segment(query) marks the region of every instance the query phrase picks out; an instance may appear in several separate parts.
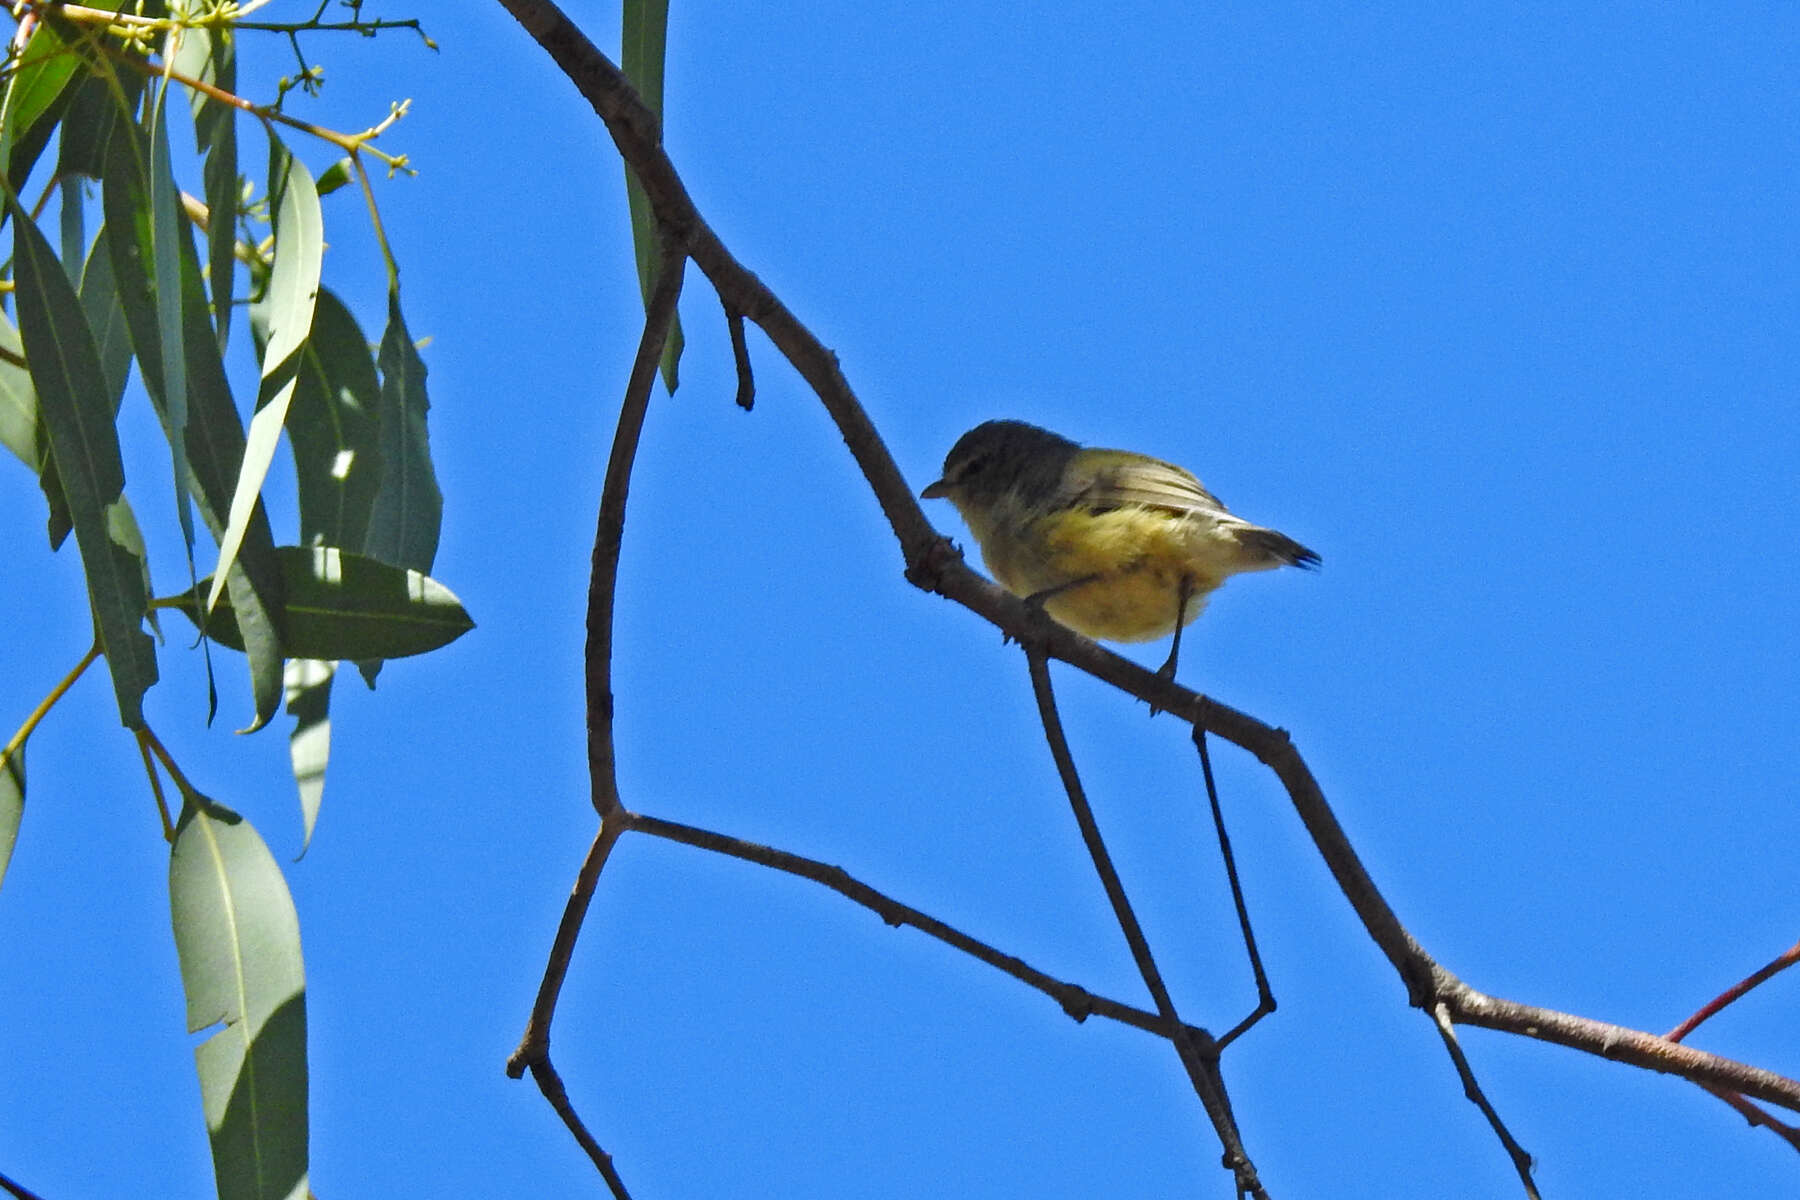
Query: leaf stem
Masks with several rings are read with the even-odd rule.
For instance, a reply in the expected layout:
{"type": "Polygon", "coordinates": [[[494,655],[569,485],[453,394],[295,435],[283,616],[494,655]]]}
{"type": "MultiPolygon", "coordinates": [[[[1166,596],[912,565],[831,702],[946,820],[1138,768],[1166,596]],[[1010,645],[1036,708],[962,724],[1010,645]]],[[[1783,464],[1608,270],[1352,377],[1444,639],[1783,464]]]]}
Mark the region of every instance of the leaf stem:
{"type": "Polygon", "coordinates": [[[74,668],[54,687],[28,716],[15,734],[0,751],[0,770],[4,768],[19,751],[31,734],[52,708],[101,654],[101,644],[98,638],[74,668]]]}
{"type": "Polygon", "coordinates": [[[175,836],[175,831],[168,812],[168,807],[159,776],[144,731],[138,731],[137,740],[152,792],[156,802],[165,840],[172,844],[175,836]]]}

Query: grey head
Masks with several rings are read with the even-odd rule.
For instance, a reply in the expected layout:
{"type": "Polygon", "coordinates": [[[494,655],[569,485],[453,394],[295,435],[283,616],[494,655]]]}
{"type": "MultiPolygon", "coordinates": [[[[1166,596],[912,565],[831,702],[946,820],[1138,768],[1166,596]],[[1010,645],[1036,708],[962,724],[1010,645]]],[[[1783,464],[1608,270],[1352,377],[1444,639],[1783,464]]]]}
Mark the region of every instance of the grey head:
{"type": "Polygon", "coordinates": [[[1065,467],[1081,448],[1077,443],[1045,429],[1017,420],[992,420],[979,425],[959,438],[945,458],[942,477],[921,492],[923,498],[948,498],[956,502],[991,503],[1011,491],[1026,502],[1049,496],[1061,488],[1065,467]]]}

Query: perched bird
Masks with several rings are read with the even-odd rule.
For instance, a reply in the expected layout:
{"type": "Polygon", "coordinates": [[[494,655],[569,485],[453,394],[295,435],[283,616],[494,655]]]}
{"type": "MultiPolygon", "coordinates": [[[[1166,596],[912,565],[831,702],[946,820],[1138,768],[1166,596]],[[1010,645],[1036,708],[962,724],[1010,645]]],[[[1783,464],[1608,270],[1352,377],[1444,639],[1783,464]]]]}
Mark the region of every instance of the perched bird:
{"type": "Polygon", "coordinates": [[[1085,447],[1045,429],[1011,419],[984,422],[961,437],[947,455],[941,478],[924,489],[922,497],[949,499],[969,527],[994,578],[1010,591],[1043,608],[1059,622],[1092,638],[1128,642],[1153,640],[1174,631],[1171,653],[1158,674],[1173,677],[1183,628],[1197,618],[1210,596],[1230,575],[1285,566],[1317,567],[1320,556],[1284,534],[1237,518],[1189,472],[1164,461],[1129,451],[1085,447]]]}

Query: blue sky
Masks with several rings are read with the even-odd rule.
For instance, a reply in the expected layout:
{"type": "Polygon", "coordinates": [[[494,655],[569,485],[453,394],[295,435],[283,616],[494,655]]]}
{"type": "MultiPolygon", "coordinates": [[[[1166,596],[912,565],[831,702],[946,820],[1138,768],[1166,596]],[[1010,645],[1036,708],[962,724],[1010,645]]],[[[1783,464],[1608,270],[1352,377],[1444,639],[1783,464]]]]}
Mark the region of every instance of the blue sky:
{"type": "MultiPolygon", "coordinates": [[[[788,8],[674,3],[664,141],[713,228],[837,354],[899,464],[922,487],[966,427],[1003,415],[1182,462],[1236,509],[1316,548],[1325,566],[1231,583],[1183,643],[1182,682],[1291,731],[1392,905],[1444,965],[1498,995],[1660,1031],[1793,942],[1798,567],[1800,16],[1789,4],[1483,7],[841,4],[788,8]]],[[[414,334],[428,338],[434,450],[447,501],[437,569],[480,624],[452,647],[337,691],[334,756],[317,838],[289,873],[306,945],[313,1065],[313,1185],[321,1197],[596,1195],[600,1185],[532,1087],[503,1076],[591,827],[582,744],[581,619],[598,483],[639,320],[618,161],[596,117],[496,5],[427,20],[440,54],[407,39],[311,43],[330,80],[309,118],[360,129],[409,96],[413,111],[388,137],[421,171],[380,188],[414,334]]],[[[618,609],[618,746],[627,805],[823,859],[1054,974],[1131,1002],[1143,999],[1041,745],[1020,652],[974,616],[905,584],[898,549],[823,411],[753,331],[759,404],[739,413],[718,302],[690,271],[682,388],[653,405],[631,498],[618,609]]],[[[1166,1046],[1098,1019],[1077,1026],[1040,995],[802,882],[636,836],[609,863],[563,1001],[553,1049],[574,1098],[638,1196],[1229,1196],[1215,1143],[1166,1046]]],[[[0,1169],[50,1197],[204,1193],[211,1175],[166,908],[166,847],[108,687],[90,676],[32,739],[30,801],[0,903],[0,1169]]],[[[1329,880],[1272,777],[1226,747],[1214,759],[1279,1009],[1225,1061],[1247,1146],[1275,1196],[1516,1196],[1509,1168],[1420,1016],[1329,880]]],[[[1794,1187],[1793,1153],[1693,1087],[1517,1038],[1466,1031],[1471,1061],[1554,1197],[1769,1195],[1794,1187]]],[[[1254,1002],[1183,728],[1062,669],[1064,716],[1099,817],[1185,1017],[1223,1031],[1254,1002]]],[[[0,726],[9,731],[87,645],[77,560],[47,551],[34,481],[0,469],[0,726]]],[[[244,738],[248,688],[229,666],[220,721],[206,730],[199,658],[173,636],[146,712],[203,788],[250,816],[285,866],[301,846],[282,726],[244,738]]],[[[1695,1035],[1695,1044],[1793,1075],[1795,980],[1780,979],[1695,1035]]],[[[186,586],[152,415],[128,398],[129,492],[152,538],[160,593],[186,586]]],[[[328,199],[326,281],[378,330],[384,281],[354,194],[328,199]]],[[[617,45],[614,5],[570,4],[599,45],[617,45]]],[[[282,43],[249,46],[246,80],[293,69],[282,43]]],[[[948,504],[928,504],[942,530],[966,538],[948,504]]]]}

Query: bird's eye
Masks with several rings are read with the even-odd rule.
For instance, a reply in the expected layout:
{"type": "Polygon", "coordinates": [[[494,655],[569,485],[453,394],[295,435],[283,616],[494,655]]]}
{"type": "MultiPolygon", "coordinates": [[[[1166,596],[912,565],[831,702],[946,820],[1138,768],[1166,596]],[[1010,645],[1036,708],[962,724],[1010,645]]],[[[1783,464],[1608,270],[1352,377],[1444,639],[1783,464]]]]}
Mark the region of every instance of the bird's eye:
{"type": "Polygon", "coordinates": [[[960,474],[960,478],[967,479],[973,477],[985,469],[988,461],[986,456],[970,459],[964,466],[960,474]]]}

